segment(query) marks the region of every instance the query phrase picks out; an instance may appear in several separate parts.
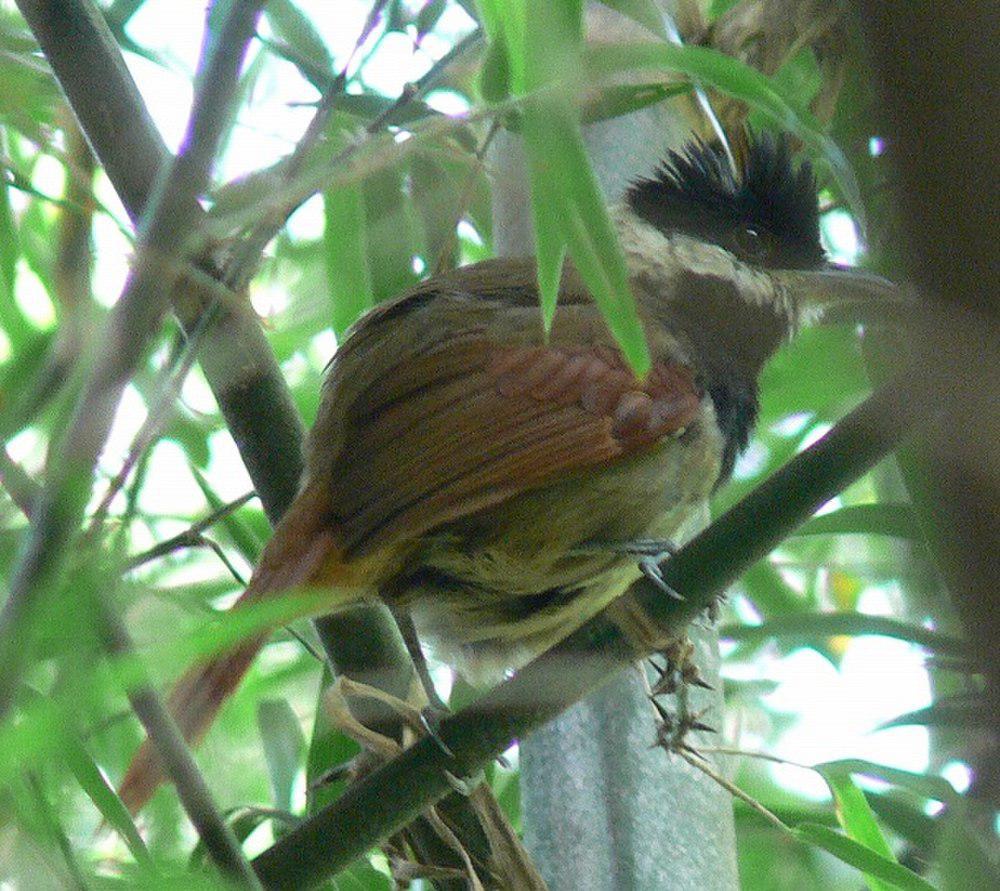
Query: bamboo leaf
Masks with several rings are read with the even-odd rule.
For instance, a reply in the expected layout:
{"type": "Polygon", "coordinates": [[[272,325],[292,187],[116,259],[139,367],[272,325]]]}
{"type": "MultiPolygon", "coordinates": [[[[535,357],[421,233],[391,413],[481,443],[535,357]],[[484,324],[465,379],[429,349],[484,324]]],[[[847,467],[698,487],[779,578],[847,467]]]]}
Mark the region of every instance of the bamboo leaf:
{"type": "Polygon", "coordinates": [[[606,45],[588,47],[583,53],[590,78],[652,68],[681,72],[734,98],[744,101],[776,127],[787,130],[801,139],[812,153],[826,163],[857,219],[864,220],[864,210],[858,185],[852,169],[842,151],[824,131],[821,125],[794,95],[789,95],[783,86],[733,57],[707,47],[654,44],[606,45]]]}
{"type": "Polygon", "coordinates": [[[368,265],[366,230],[365,199],[361,185],[350,185],[324,193],[325,226],[323,239],[328,282],[333,302],[333,328],[339,339],[354,321],[375,303],[368,265]]]}
{"type": "Polygon", "coordinates": [[[910,504],[879,503],[849,506],[812,519],[797,531],[796,535],[845,534],[870,534],[890,536],[922,541],[922,534],[910,504]]]}
{"type": "MultiPolygon", "coordinates": [[[[252,564],[256,563],[264,541],[258,530],[254,529],[242,511],[236,511],[221,518],[217,525],[222,528],[245,559],[252,564]]],[[[189,470],[212,511],[220,510],[226,503],[216,492],[202,471],[193,464],[189,464],[189,470]]]]}
{"type": "Polygon", "coordinates": [[[64,739],[64,754],[67,765],[82,788],[108,825],[117,831],[140,867],[151,872],[155,872],[152,860],[128,810],[81,742],[67,733],[64,739]]]}
{"type": "Polygon", "coordinates": [[[543,327],[546,333],[550,330],[557,304],[562,270],[565,258],[565,241],[559,222],[559,216],[550,210],[558,204],[559,196],[553,186],[544,164],[535,153],[530,153],[527,159],[530,179],[535,238],[538,285],[543,327]]]}
{"type": "MultiPolygon", "coordinates": [[[[524,103],[522,129],[530,179],[543,324],[547,331],[554,315],[563,258],[568,253],[591,293],[628,362],[639,376],[646,374],[651,364],[647,345],[629,283],[625,261],[602,194],[587,157],[580,128],[579,115],[568,98],[555,92],[524,103]]],[[[494,29],[502,28],[509,50],[515,93],[536,92],[577,67],[582,45],[582,3],[550,3],[532,6],[530,27],[526,27],[526,13],[520,4],[494,5],[488,15],[497,17],[494,29]],[[521,60],[516,57],[518,47],[524,47],[521,60]]]]}
{"type": "Polygon", "coordinates": [[[800,840],[825,850],[843,862],[860,870],[870,877],[906,891],[935,891],[932,885],[912,871],[892,860],[887,859],[863,845],[822,825],[811,823],[804,823],[794,828],[793,832],[800,840]]]}
{"type": "Polygon", "coordinates": [[[286,811],[291,811],[293,784],[302,766],[306,743],[296,715],[286,699],[265,699],[258,704],[257,719],[272,787],[275,808],[286,811]]]}
{"type": "MultiPolygon", "coordinates": [[[[827,764],[816,768],[826,781],[834,798],[836,815],[841,826],[850,838],[887,860],[896,862],[896,858],[881,831],[863,792],[854,782],[849,771],[835,765],[827,764]]],[[[868,883],[872,891],[886,891],[891,886],[879,879],[869,875],[868,883]]]]}
{"type": "Polygon", "coordinates": [[[587,97],[581,108],[581,123],[587,124],[623,116],[658,103],[672,97],[690,92],[692,88],[689,83],[667,84],[655,82],[645,84],[611,85],[603,87],[592,97],[587,97]]]}
{"type": "MultiPolygon", "coordinates": [[[[105,821],[119,834],[134,857],[137,865],[145,872],[155,873],[155,868],[147,848],[139,833],[129,812],[74,731],[65,726],[57,739],[66,765],[105,821]]],[[[26,696],[37,705],[46,698],[32,688],[25,687],[26,696]]]]}
{"type": "Polygon", "coordinates": [[[638,375],[645,375],[651,364],[643,330],[629,285],[626,263],[602,195],[589,163],[578,124],[573,120],[567,107],[548,102],[529,105],[524,114],[524,133],[531,177],[543,312],[553,313],[557,270],[553,263],[560,255],[555,249],[557,233],[559,247],[565,247],[592,294],[625,357],[638,375]]]}
{"type": "Polygon", "coordinates": [[[757,642],[772,638],[789,638],[813,641],[836,635],[881,635],[911,642],[940,653],[960,655],[966,653],[968,648],[965,642],[960,639],[894,619],[851,612],[817,614],[809,613],[774,617],[759,625],[727,625],[720,628],[720,637],[747,642],[757,642]]]}
{"type": "Polygon", "coordinates": [[[925,798],[951,804],[959,797],[949,782],[942,777],[915,773],[860,759],[842,759],[816,765],[817,771],[840,771],[872,777],[909,790],[925,798]]]}
{"type": "Polygon", "coordinates": [[[942,891],[962,891],[1000,887],[1000,874],[995,855],[995,833],[991,831],[995,814],[982,812],[985,801],[981,805],[969,799],[959,799],[945,816],[937,852],[940,864],[939,872],[942,891]]]}
{"type": "Polygon", "coordinates": [[[663,19],[663,13],[658,7],[654,0],[602,0],[603,4],[619,12],[642,25],[654,34],[666,40],[667,34],[663,19]]]}
{"type": "Polygon", "coordinates": [[[955,696],[939,700],[928,707],[908,712],[882,724],[877,729],[881,730],[896,727],[914,725],[932,727],[965,728],[981,727],[985,729],[992,726],[992,719],[988,710],[984,706],[984,697],[971,696],[955,696]]]}
{"type": "MultiPolygon", "coordinates": [[[[5,175],[0,184],[0,300],[4,305],[2,318],[6,328],[9,323],[10,310],[5,307],[14,307],[14,281],[16,266],[19,255],[17,231],[10,202],[9,188],[5,175]]],[[[7,331],[12,341],[21,334],[19,330],[13,332],[7,331]]],[[[2,146],[2,138],[0,138],[0,146],[2,146]]]]}
{"type": "Polygon", "coordinates": [[[286,43],[311,66],[329,74],[333,69],[333,61],[325,42],[311,20],[291,0],[269,0],[264,7],[264,13],[278,39],[286,43]]]}

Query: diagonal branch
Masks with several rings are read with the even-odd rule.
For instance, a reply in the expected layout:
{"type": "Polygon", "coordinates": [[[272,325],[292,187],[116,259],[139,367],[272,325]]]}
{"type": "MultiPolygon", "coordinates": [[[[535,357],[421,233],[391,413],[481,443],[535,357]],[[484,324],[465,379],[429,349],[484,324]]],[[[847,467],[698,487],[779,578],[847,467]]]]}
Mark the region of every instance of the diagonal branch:
{"type": "MultiPolygon", "coordinates": [[[[46,485],[34,506],[30,535],[13,575],[10,594],[0,618],[0,663],[5,665],[0,693],[0,713],[9,709],[15,698],[33,637],[33,623],[44,597],[56,589],[84,515],[97,459],[107,438],[121,395],[167,315],[187,236],[196,217],[197,199],[208,183],[210,168],[221,142],[226,115],[263,0],[247,0],[232,7],[210,53],[206,55],[179,155],[160,174],[140,220],[136,261],[121,296],[109,316],[104,332],[105,351],[95,360],[63,440],[48,456],[46,485]]],[[[129,695],[212,858],[224,873],[250,887],[257,884],[236,840],[216,808],[185,744],[159,698],[149,687],[129,690],[129,695]]],[[[109,652],[118,655],[131,649],[126,635],[110,604],[99,600],[97,607],[109,652]]]]}
{"type": "MultiPolygon", "coordinates": [[[[18,0],[19,9],[27,20],[90,143],[134,223],[139,220],[152,191],[159,168],[170,156],[104,19],[91,0],[18,0]]],[[[217,308],[214,319],[203,335],[199,360],[269,518],[275,523],[296,496],[302,468],[302,424],[269,345],[252,311],[235,299],[217,308]]],[[[214,301],[214,294],[187,275],[174,294],[174,309],[186,331],[190,333],[214,301]]],[[[190,208],[192,229],[205,218],[193,195],[190,208]]]]}
{"type": "MultiPolygon", "coordinates": [[[[176,723],[147,679],[143,679],[140,683],[128,685],[127,694],[131,705],[156,747],[166,773],[172,778],[183,806],[212,860],[222,873],[237,882],[240,887],[259,888],[260,884],[250,867],[232,830],[218,811],[210,792],[176,723]]],[[[126,658],[133,655],[134,647],[126,629],[104,601],[98,601],[99,620],[106,648],[113,657],[126,658]]]]}
{"type": "Polygon", "coordinates": [[[10,594],[0,615],[0,664],[6,665],[0,684],[0,714],[7,712],[17,692],[32,637],[31,624],[42,598],[58,584],[72,540],[82,521],[98,456],[103,447],[124,388],[140,362],[150,341],[159,331],[170,304],[173,283],[178,271],[178,250],[190,232],[198,195],[206,188],[211,163],[220,142],[225,108],[232,98],[246,46],[252,34],[258,3],[245,3],[226,22],[234,30],[212,55],[200,90],[196,94],[183,146],[166,174],[160,177],[141,220],[136,263],[123,292],[110,314],[103,335],[104,351],[96,358],[64,439],[48,456],[46,487],[34,508],[31,532],[12,576],[10,594]]]}
{"type": "Polygon", "coordinates": [[[820,507],[890,452],[914,422],[917,408],[928,401],[915,388],[898,384],[877,392],[805,452],[799,455],[685,546],[662,567],[665,582],[686,596],[682,603],[666,597],[648,581],[638,582],[608,609],[504,683],[468,707],[445,719],[437,729],[437,739],[425,738],[360,783],[348,788],[343,797],[294,829],[254,861],[256,871],[267,888],[304,887],[337,873],[389,834],[394,833],[451,790],[449,776],[468,775],[480,770],[509,746],[643,656],[646,648],[629,639],[612,617],[625,612],[631,617],[640,614],[662,633],[677,634],[748,568],[767,554],[820,507]]]}

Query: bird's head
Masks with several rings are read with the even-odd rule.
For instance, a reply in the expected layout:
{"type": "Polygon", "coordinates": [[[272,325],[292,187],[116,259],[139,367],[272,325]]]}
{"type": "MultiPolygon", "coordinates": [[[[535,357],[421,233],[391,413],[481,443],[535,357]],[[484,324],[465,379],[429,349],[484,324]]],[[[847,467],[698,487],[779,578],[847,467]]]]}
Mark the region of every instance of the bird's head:
{"type": "Polygon", "coordinates": [[[641,255],[659,254],[672,275],[689,273],[730,284],[745,302],[768,307],[787,320],[791,332],[803,315],[815,315],[846,302],[879,302],[896,297],[895,286],[876,275],[829,263],[820,240],[818,188],[809,161],[795,165],[787,139],[764,134],[750,134],[735,171],[721,145],[695,142],[682,152],[672,152],[652,176],[635,181],[626,192],[619,218],[623,228],[623,243],[633,262],[641,255]]]}
{"type": "Polygon", "coordinates": [[[700,142],[670,156],[652,176],[633,183],[616,213],[621,237],[638,299],[650,317],[661,321],[683,344],[703,386],[713,399],[717,422],[726,442],[721,479],[728,476],[738,451],[745,447],[758,411],[758,375],[771,354],[799,327],[800,322],[846,303],[877,304],[896,299],[894,285],[874,275],[829,264],[820,240],[819,203],[815,178],[808,162],[795,166],[787,140],[766,135],[751,135],[735,172],[721,147],[700,142]]]}

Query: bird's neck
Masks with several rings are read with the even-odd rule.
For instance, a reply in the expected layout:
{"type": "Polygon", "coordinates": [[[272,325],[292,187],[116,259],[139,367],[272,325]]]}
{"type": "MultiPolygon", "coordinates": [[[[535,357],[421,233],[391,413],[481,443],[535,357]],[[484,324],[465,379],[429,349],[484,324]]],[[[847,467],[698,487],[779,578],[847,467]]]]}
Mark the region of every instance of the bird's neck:
{"type": "Polygon", "coordinates": [[[732,279],[681,271],[677,276],[676,287],[671,298],[659,304],[655,313],[688,348],[703,385],[713,402],[717,421],[725,442],[720,481],[725,481],[731,473],[737,455],[746,447],[758,414],[758,379],[764,365],[791,332],[792,323],[786,314],[768,303],[747,299],[748,295],[741,292],[740,283],[732,279]]]}
{"type": "Polygon", "coordinates": [[[705,391],[711,396],[725,445],[719,482],[727,480],[739,452],[746,447],[758,414],[758,378],[765,363],[797,325],[795,305],[770,275],[743,264],[719,247],[679,233],[667,234],[621,209],[615,209],[621,240],[642,312],[671,331],[683,345],[705,391]]]}

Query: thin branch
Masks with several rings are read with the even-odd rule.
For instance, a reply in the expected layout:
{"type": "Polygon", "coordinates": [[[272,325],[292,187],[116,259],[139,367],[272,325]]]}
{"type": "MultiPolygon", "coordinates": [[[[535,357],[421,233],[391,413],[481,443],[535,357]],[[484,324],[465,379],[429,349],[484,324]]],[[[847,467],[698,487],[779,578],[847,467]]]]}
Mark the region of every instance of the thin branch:
{"type": "MultiPolygon", "coordinates": [[[[159,169],[170,155],[146,108],[104,18],[91,0],[19,0],[18,5],[35,34],[89,141],[133,221],[138,221],[150,196],[159,169]]],[[[302,470],[302,424],[258,320],[249,307],[234,299],[225,304],[204,336],[199,361],[270,520],[275,523],[296,495],[302,470]]],[[[191,332],[217,296],[208,276],[187,275],[175,294],[175,311],[186,331],[191,332]]],[[[190,211],[198,229],[206,215],[193,199],[190,211]]],[[[209,257],[200,262],[207,271],[215,268],[209,257]]]]}
{"type": "Polygon", "coordinates": [[[458,236],[457,227],[468,210],[474,194],[477,180],[482,173],[486,155],[501,126],[501,118],[497,118],[492,121],[474,155],[474,165],[470,171],[458,201],[458,205],[454,218],[454,225],[450,230],[448,239],[439,251],[431,268],[435,276],[445,270],[445,264],[458,244],[458,236]]]}
{"type": "MultiPolygon", "coordinates": [[[[342,95],[348,80],[348,71],[359,49],[368,38],[378,22],[385,1],[380,0],[371,9],[350,53],[340,72],[325,89],[305,132],[281,167],[282,182],[288,184],[297,176],[307,158],[320,141],[334,109],[335,100],[342,95]]],[[[296,208],[287,209],[273,208],[261,218],[251,232],[237,246],[222,279],[231,287],[237,291],[247,286],[266,246],[283,227],[296,208]]]]}
{"type": "Polygon", "coordinates": [[[132,570],[146,563],[164,556],[176,550],[192,546],[202,546],[207,544],[202,535],[209,528],[234,512],[255,497],[255,492],[250,492],[218,508],[177,535],[158,543],[151,548],[130,558],[125,565],[125,570],[132,570]]]}
{"type": "Polygon", "coordinates": [[[107,24],[95,5],[85,0],[17,0],[17,5],[40,45],[85,132],[91,137],[90,121],[101,120],[101,126],[117,144],[114,153],[104,153],[91,141],[109,176],[133,220],[138,220],[153,190],[159,170],[169,160],[169,154],[129,72],[107,24]]]}
{"type": "MultiPolygon", "coordinates": [[[[133,219],[137,218],[146,202],[155,169],[167,153],[104,22],[90,4],[65,0],[23,0],[22,7],[64,88],[84,131],[133,219]],[[128,140],[121,139],[119,129],[126,128],[128,140]]],[[[301,423],[285,382],[255,316],[241,301],[221,301],[221,311],[206,334],[198,358],[270,520],[276,523],[296,495],[303,467],[301,423]]],[[[371,607],[352,615],[364,632],[369,670],[373,669],[390,688],[400,687],[405,697],[413,666],[385,608],[371,607]]],[[[184,327],[190,332],[217,295],[209,283],[190,275],[177,290],[174,308],[184,327]]],[[[324,626],[323,643],[338,671],[348,670],[354,659],[351,634],[344,634],[344,623],[331,621],[324,626]]],[[[203,259],[204,277],[221,277],[210,257],[203,259]]],[[[406,96],[391,107],[398,113],[413,96],[406,96]]],[[[478,35],[461,44],[462,53],[481,39],[478,35]]],[[[457,55],[450,54],[439,62],[439,71],[457,55]]],[[[198,207],[192,211],[199,222],[205,217],[198,207]]],[[[428,77],[421,81],[428,89],[433,81],[428,77]]],[[[388,121],[380,116],[377,127],[388,121]]]]}
{"type": "Polygon", "coordinates": [[[0,448],[0,482],[14,503],[22,512],[25,516],[31,519],[34,506],[37,502],[42,489],[22,467],[12,460],[5,448],[0,448]]]}
{"type": "MultiPolygon", "coordinates": [[[[224,110],[232,98],[246,46],[251,37],[259,3],[247,3],[235,7],[209,61],[194,100],[183,147],[149,201],[140,229],[139,250],[133,271],[107,321],[101,342],[105,347],[95,361],[61,446],[49,453],[47,485],[33,515],[32,530],[11,579],[10,594],[0,615],[0,664],[6,665],[0,684],[0,716],[8,710],[17,691],[31,637],[31,621],[43,596],[54,588],[60,577],[72,538],[80,528],[98,456],[104,444],[124,388],[145,354],[146,346],[160,329],[169,305],[177,265],[173,258],[191,228],[198,197],[207,184],[209,167],[219,144],[224,110]]],[[[37,4],[22,0],[22,12],[38,14],[37,4]]]]}
{"type": "MultiPolygon", "coordinates": [[[[325,92],[305,133],[281,169],[280,192],[288,199],[281,203],[269,203],[248,236],[238,247],[226,269],[225,280],[234,289],[245,287],[267,245],[284,226],[290,217],[318,188],[306,193],[294,188],[294,183],[308,156],[319,143],[333,109],[336,98],[342,94],[348,68],[357,51],[369,34],[376,21],[374,8],[347,63],[325,92]]],[[[381,132],[438,83],[449,66],[481,43],[482,33],[477,29],[458,42],[419,79],[405,88],[397,99],[365,125],[364,134],[369,138],[381,132]]],[[[329,169],[341,168],[360,147],[362,142],[358,140],[334,158],[328,164],[329,169]]]]}
{"type": "Polygon", "coordinates": [[[169,421],[186,379],[196,359],[204,335],[214,320],[220,304],[215,299],[198,320],[193,331],[188,336],[182,350],[174,358],[174,367],[163,382],[139,430],[133,438],[126,457],[94,512],[91,520],[90,531],[97,531],[106,517],[112,503],[143,455],[159,437],[169,421]]]}
{"type": "Polygon", "coordinates": [[[888,617],[848,612],[835,612],[776,616],[768,619],[763,625],[724,625],[719,630],[719,637],[739,641],[753,643],[781,637],[792,637],[802,639],[824,639],[834,635],[879,635],[917,644],[935,652],[958,656],[969,655],[969,644],[961,638],[888,617]]]}
{"type": "Polygon", "coordinates": [[[682,747],[670,750],[708,776],[732,795],[741,800],[770,823],[783,832],[789,835],[793,835],[792,829],[766,807],[721,774],[706,760],[698,752],[682,747]]]}
{"type": "MultiPolygon", "coordinates": [[[[151,739],[165,771],[177,789],[180,801],[212,860],[221,871],[244,887],[261,888],[260,884],[244,855],[238,841],[218,810],[207,786],[175,722],[148,681],[144,679],[141,683],[128,685],[126,693],[133,708],[151,739]]],[[[99,611],[105,645],[112,656],[128,660],[135,666],[133,645],[126,629],[103,601],[98,598],[97,607],[99,611]]]]}
{"type": "Polygon", "coordinates": [[[299,887],[333,875],[378,842],[399,829],[450,790],[448,775],[469,775],[484,767],[514,741],[547,721],[653,648],[630,639],[614,617],[644,615],[650,624],[650,640],[677,633],[745,571],[763,557],[826,502],[890,452],[913,422],[923,394],[900,384],[878,391],[824,436],[699,534],[662,566],[665,583],[684,594],[684,602],[664,597],[658,588],[643,579],[604,612],[475,703],[440,722],[435,739],[424,739],[350,789],[336,802],[308,819],[255,860],[254,867],[267,887],[299,887]]]}

